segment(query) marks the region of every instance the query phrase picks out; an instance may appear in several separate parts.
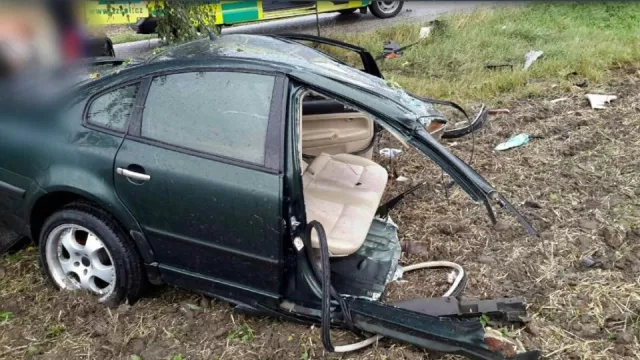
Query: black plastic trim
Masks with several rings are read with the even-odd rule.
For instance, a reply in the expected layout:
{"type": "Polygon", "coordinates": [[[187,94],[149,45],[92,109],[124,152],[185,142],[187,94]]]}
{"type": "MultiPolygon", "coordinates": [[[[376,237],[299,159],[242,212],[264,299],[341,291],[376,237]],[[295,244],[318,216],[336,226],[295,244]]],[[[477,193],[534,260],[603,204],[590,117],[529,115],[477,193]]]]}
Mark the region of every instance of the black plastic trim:
{"type": "MultiPolygon", "coordinates": [[[[96,99],[108,93],[119,89],[125,87],[138,84],[138,92],[136,95],[135,104],[139,101],[142,80],[138,78],[133,80],[116,84],[98,92],[90,97],[86,103],[82,115],[82,127],[117,136],[123,136],[126,130],[115,130],[107,128],[98,124],[92,123],[87,120],[88,112],[91,106],[96,99]]],[[[123,128],[126,129],[130,125],[134,116],[136,109],[134,104],[134,109],[129,117],[127,125],[123,128]]]]}
{"type": "Polygon", "coordinates": [[[21,199],[24,199],[26,192],[26,190],[20,188],[5,182],[0,181],[0,192],[7,194],[9,196],[21,199]]]}
{"type": "Polygon", "coordinates": [[[148,264],[154,262],[154,255],[153,251],[150,246],[143,234],[137,231],[131,230],[130,234],[136,245],[145,263],[148,264]]]}

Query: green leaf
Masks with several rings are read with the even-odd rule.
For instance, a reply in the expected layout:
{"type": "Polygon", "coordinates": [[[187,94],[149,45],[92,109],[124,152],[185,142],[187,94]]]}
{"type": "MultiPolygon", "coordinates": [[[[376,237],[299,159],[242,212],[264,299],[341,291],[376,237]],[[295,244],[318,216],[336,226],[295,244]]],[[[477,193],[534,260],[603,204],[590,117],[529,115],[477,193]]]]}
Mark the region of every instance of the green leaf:
{"type": "Polygon", "coordinates": [[[0,322],[4,322],[13,319],[14,315],[12,312],[10,312],[0,311],[0,322]]]}
{"type": "Polygon", "coordinates": [[[133,354],[129,356],[130,360],[142,360],[142,359],[139,355],[133,354]]]}
{"type": "Polygon", "coordinates": [[[480,321],[483,327],[487,327],[486,326],[490,320],[490,319],[486,314],[482,314],[480,318],[480,321]]]}

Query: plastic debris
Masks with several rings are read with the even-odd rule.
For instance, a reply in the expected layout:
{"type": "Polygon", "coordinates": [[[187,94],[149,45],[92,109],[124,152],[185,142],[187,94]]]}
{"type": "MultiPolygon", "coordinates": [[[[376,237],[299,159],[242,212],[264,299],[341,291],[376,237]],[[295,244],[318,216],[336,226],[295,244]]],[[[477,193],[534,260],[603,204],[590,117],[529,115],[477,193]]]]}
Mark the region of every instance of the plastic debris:
{"type": "Polygon", "coordinates": [[[501,109],[492,109],[488,110],[488,114],[491,115],[506,114],[510,113],[510,110],[508,109],[504,109],[505,108],[501,109]]]}
{"type": "Polygon", "coordinates": [[[583,265],[588,268],[592,267],[596,265],[596,262],[594,258],[590,256],[585,256],[583,259],[583,265]]]}
{"type": "Polygon", "coordinates": [[[524,70],[528,70],[533,63],[541,56],[542,56],[544,52],[539,50],[537,51],[529,51],[529,52],[525,54],[525,59],[524,70]]]}
{"type": "Polygon", "coordinates": [[[398,149],[390,148],[382,148],[384,149],[380,149],[379,154],[384,157],[389,159],[393,159],[397,157],[401,152],[402,154],[402,150],[398,149]]]}
{"type": "Polygon", "coordinates": [[[521,134],[515,136],[511,138],[507,141],[496,146],[495,149],[497,151],[502,151],[507,150],[513,148],[522,146],[528,143],[530,139],[529,135],[525,133],[521,133],[521,134]]]}
{"type": "Polygon", "coordinates": [[[485,68],[491,70],[496,70],[508,67],[511,70],[513,70],[513,65],[509,63],[490,63],[485,65],[485,68]]]}
{"type": "Polygon", "coordinates": [[[587,94],[586,96],[589,101],[592,108],[593,109],[604,109],[606,104],[613,100],[617,99],[617,96],[611,95],[588,94],[587,94]]]}
{"type": "Polygon", "coordinates": [[[393,40],[392,40],[384,44],[383,53],[384,57],[388,59],[393,58],[397,58],[401,57],[401,48],[397,42],[393,40]]]}
{"type": "Polygon", "coordinates": [[[430,34],[432,30],[432,27],[430,26],[426,27],[422,27],[420,30],[419,35],[420,38],[427,38],[430,34]]]}
{"type": "Polygon", "coordinates": [[[399,176],[396,180],[396,181],[401,182],[405,182],[409,180],[407,177],[403,176],[399,176]]]}

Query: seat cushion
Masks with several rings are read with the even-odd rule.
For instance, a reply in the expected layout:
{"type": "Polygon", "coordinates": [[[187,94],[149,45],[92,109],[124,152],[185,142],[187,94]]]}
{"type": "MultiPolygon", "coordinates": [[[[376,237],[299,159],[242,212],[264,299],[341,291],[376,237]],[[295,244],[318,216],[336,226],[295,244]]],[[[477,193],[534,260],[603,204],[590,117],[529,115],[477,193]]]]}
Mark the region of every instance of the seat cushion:
{"type": "MultiPolygon", "coordinates": [[[[325,229],[329,249],[331,256],[347,256],[355,252],[362,246],[381,200],[387,181],[387,173],[384,168],[370,160],[348,154],[331,155],[321,154],[312,163],[308,165],[303,175],[304,192],[307,217],[307,221],[315,220],[321,223],[325,229]]],[[[317,236],[314,231],[311,241],[314,248],[318,248],[319,244],[317,236]]]]}
{"type": "Polygon", "coordinates": [[[327,199],[332,199],[348,204],[369,203],[377,208],[387,183],[388,177],[387,171],[383,167],[372,161],[355,155],[347,154],[330,155],[321,153],[307,168],[303,175],[304,192],[327,199]]]}

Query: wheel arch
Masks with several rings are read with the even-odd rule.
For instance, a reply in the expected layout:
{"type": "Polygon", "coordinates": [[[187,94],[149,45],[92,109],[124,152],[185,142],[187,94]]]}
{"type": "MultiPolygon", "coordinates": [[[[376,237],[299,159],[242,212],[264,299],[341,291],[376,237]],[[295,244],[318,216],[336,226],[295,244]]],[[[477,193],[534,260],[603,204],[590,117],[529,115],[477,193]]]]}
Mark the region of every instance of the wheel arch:
{"type": "Polygon", "coordinates": [[[120,202],[115,194],[113,199],[104,199],[99,197],[94,194],[76,188],[62,186],[49,189],[33,200],[28,212],[27,223],[29,225],[31,238],[38,243],[41,229],[48,217],[63,207],[74,202],[84,201],[89,203],[112,216],[128,237],[131,231],[141,232],[140,228],[134,218],[120,202]]]}

